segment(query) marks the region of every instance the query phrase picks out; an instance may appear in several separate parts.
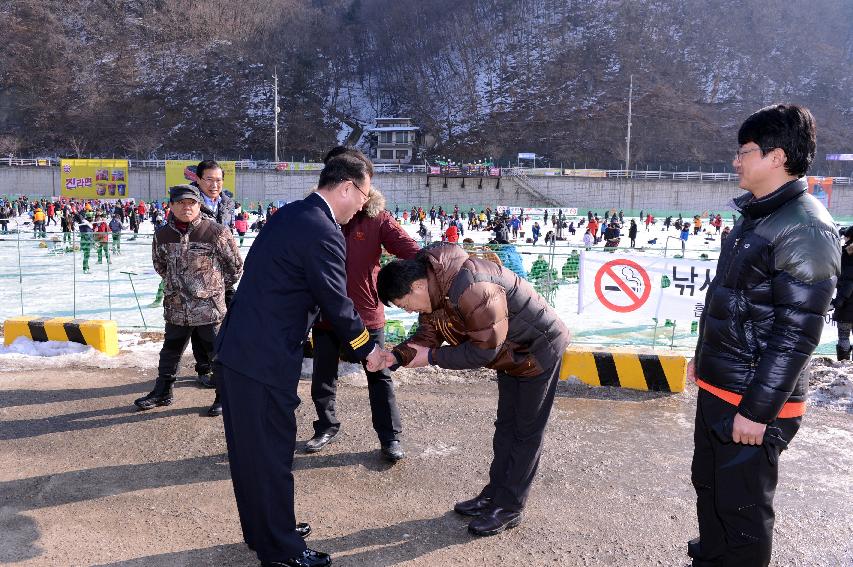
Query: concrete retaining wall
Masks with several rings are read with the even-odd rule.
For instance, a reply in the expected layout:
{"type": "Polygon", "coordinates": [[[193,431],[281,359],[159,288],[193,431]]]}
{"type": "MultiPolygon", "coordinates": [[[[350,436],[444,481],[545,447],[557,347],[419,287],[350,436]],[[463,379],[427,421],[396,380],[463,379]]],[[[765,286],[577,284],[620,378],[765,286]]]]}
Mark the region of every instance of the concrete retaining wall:
{"type": "MultiPolygon", "coordinates": [[[[566,207],[577,207],[582,215],[589,209],[599,213],[612,208],[635,214],[641,210],[650,211],[657,216],[681,213],[686,216],[704,211],[725,212],[729,200],[742,192],[735,183],[724,182],[555,177],[528,177],[539,194],[566,207]]],[[[379,174],[373,182],[385,195],[389,208],[400,207],[440,205],[451,208],[458,204],[461,209],[500,205],[538,207],[547,206],[510,177],[478,179],[448,179],[417,174],[379,174]]],[[[237,197],[241,202],[282,200],[290,201],[304,197],[317,182],[317,172],[285,172],[238,170],[237,175],[237,197]]],[[[0,195],[57,196],[62,192],[59,168],[0,167],[0,195]]],[[[165,171],[155,169],[131,169],[129,175],[129,187],[132,197],[148,201],[165,197],[165,171]]],[[[830,212],[837,217],[853,217],[853,186],[839,185],[834,187],[830,212]]]]}
{"type": "Polygon", "coordinates": [[[733,182],[614,179],[558,177],[529,177],[530,181],[539,193],[566,206],[577,207],[584,214],[588,209],[597,212],[612,208],[635,212],[642,210],[651,212],[657,216],[681,213],[686,216],[704,211],[724,213],[728,202],[743,191],[733,182]]]}

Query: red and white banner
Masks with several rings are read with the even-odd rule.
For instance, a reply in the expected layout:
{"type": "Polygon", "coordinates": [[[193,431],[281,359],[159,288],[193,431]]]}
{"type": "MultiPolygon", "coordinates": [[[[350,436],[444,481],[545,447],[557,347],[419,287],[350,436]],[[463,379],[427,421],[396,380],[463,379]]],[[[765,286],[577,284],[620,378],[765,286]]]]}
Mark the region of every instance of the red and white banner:
{"type": "Polygon", "coordinates": [[[614,254],[599,252],[581,252],[578,313],[604,316],[609,315],[615,318],[626,316],[691,321],[699,318],[704,304],[705,294],[715,274],[717,262],[711,261],[678,259],[636,255],[614,254]]]}

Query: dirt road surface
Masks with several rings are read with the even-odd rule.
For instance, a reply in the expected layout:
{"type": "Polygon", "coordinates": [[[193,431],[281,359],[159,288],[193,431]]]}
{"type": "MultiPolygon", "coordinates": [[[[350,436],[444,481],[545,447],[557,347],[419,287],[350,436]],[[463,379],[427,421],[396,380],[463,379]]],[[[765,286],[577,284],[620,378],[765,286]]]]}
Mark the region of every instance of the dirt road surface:
{"type": "MultiPolygon", "coordinates": [[[[352,374],[341,380],[338,405],[343,434],[318,455],[296,454],[297,518],[313,525],[309,546],[331,553],[337,566],[437,565],[687,566],[686,541],[697,534],[692,487],[689,478],[696,389],[674,396],[561,383],[552,414],[540,467],[522,526],[495,537],[478,539],[468,535],[465,520],[451,511],[454,502],[474,496],[486,481],[496,403],[496,385],[488,371],[458,372],[425,369],[397,373],[398,398],[404,420],[406,459],[393,466],[382,461],[371,425],[364,375],[352,374]]],[[[140,413],[133,409],[132,400],[151,389],[154,369],[77,367],[72,369],[0,371],[0,563],[21,566],[246,566],[258,564],[242,540],[229,474],[221,419],[202,417],[214,393],[196,387],[191,378],[178,383],[175,405],[140,413]]],[[[811,408],[792,447],[782,455],[773,565],[782,566],[853,566],[853,422],[851,410],[811,408]]],[[[300,382],[299,447],[311,436],[314,413],[308,380],[300,382]]]]}

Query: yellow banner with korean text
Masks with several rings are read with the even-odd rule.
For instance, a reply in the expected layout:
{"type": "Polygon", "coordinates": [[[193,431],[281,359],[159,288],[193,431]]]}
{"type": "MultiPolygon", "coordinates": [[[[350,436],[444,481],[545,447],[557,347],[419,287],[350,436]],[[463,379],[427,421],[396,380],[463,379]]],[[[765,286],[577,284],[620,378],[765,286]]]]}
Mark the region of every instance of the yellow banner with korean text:
{"type": "MultiPolygon", "coordinates": [[[[188,184],[197,181],[196,172],[196,167],[200,162],[197,160],[166,160],[165,165],[165,193],[168,197],[168,189],[173,186],[183,184],[188,184]]],[[[219,166],[223,169],[223,191],[233,198],[236,197],[236,161],[218,161],[219,166]]]]}
{"type": "Polygon", "coordinates": [[[110,200],[126,199],[130,197],[128,182],[128,161],[115,159],[63,159],[60,164],[61,178],[61,196],[66,198],[110,200]]]}

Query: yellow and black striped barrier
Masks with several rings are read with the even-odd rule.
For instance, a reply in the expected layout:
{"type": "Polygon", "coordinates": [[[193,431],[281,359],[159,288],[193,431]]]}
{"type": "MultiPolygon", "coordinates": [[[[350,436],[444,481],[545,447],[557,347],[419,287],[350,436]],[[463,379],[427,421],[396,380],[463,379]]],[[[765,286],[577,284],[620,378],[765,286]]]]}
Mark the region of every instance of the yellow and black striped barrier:
{"type": "Polygon", "coordinates": [[[118,355],[118,335],[116,322],[111,320],[90,320],[74,319],[69,317],[45,318],[23,316],[6,319],[3,326],[4,334],[4,342],[7,347],[18,337],[27,337],[35,341],[68,341],[88,345],[110,356],[118,355]]]}
{"type": "Polygon", "coordinates": [[[572,376],[587,384],[595,386],[613,386],[641,390],[668,392],[680,392],[684,390],[686,378],[687,358],[673,354],[650,354],[622,351],[598,351],[569,348],[564,354],[559,378],[564,380],[572,376]]]}

